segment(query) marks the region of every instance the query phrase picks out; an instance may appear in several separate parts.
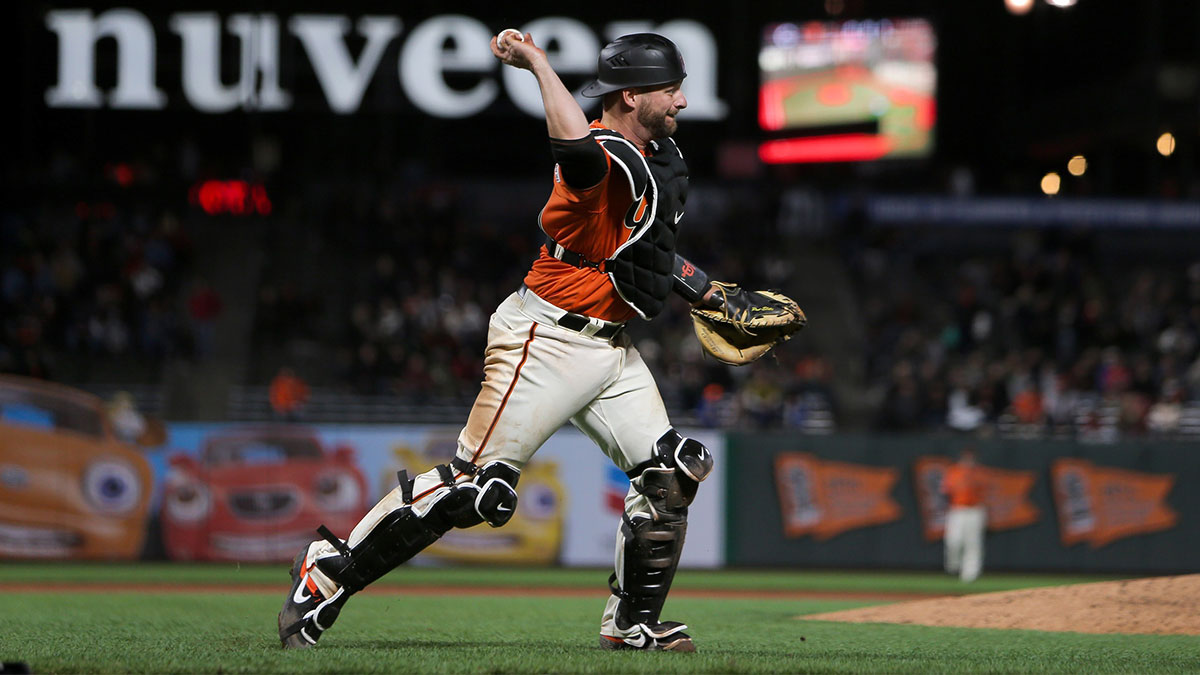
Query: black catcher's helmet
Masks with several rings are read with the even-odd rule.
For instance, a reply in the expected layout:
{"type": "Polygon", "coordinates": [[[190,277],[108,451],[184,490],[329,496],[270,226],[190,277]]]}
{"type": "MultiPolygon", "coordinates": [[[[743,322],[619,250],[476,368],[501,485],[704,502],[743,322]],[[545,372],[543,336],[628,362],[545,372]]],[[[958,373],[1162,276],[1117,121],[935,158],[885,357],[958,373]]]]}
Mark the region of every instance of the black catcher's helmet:
{"type": "Polygon", "coordinates": [[[598,97],[610,92],[632,87],[660,85],[682,80],[686,75],[683,59],[674,43],[661,35],[650,33],[637,33],[622,36],[606,45],[600,52],[597,78],[582,90],[582,95],[588,97],[598,97]]]}

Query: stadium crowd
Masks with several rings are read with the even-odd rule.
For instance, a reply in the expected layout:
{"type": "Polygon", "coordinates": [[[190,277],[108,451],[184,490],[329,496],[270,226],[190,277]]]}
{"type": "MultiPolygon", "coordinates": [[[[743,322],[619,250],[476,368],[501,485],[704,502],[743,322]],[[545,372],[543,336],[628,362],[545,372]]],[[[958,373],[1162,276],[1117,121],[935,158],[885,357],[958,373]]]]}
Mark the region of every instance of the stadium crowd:
{"type": "Polygon", "coordinates": [[[970,432],[998,424],[1028,432],[1098,434],[1178,431],[1184,402],[1200,398],[1200,264],[1165,242],[1155,254],[1128,255],[1119,242],[1097,236],[1044,231],[1016,233],[988,249],[964,250],[931,245],[930,238],[907,238],[884,232],[851,254],[868,334],[865,357],[869,379],[884,390],[877,426],[892,430],[947,428],[970,432]],[[1112,428],[1101,431],[1107,413],[1112,428]]]}
{"type": "MultiPolygon", "coordinates": [[[[838,236],[866,336],[861,356],[866,389],[876,393],[876,427],[891,430],[986,430],[1000,427],[1076,434],[1107,427],[1124,434],[1176,431],[1189,402],[1200,400],[1200,264],[1188,245],[1162,244],[1125,257],[1119,238],[1057,230],[999,232],[951,238],[934,231],[845,228],[838,236]]],[[[296,227],[284,215],[267,222],[259,247],[265,258],[253,315],[254,352],[247,383],[266,385],[281,367],[293,366],[286,346],[299,340],[318,346],[320,368],[297,368],[313,387],[400,399],[418,405],[430,402],[468,404],[479,389],[488,316],[505,295],[517,289],[539,243],[524,202],[505,209],[472,208],[473,189],[460,184],[399,176],[368,189],[366,200],[345,189],[352,206],[326,206],[343,217],[306,219],[309,258],[295,256],[296,227]]],[[[145,367],[142,377],[159,377],[156,365],[173,358],[206,359],[224,300],[192,268],[193,243],[175,216],[100,203],[43,208],[30,215],[7,214],[0,226],[0,372],[82,381],[97,376],[86,365],[116,359],[145,367]]],[[[838,412],[832,360],[801,338],[750,368],[730,368],[701,356],[684,303],[674,301],[656,322],[635,322],[630,334],[655,373],[669,409],[689,412],[697,423],[715,426],[804,428],[816,411],[838,412]]],[[[710,202],[689,232],[688,249],[700,266],[753,286],[791,288],[797,284],[769,212],[753,215],[765,231],[752,234],[737,225],[746,214],[710,202]]]]}
{"type": "Polygon", "coordinates": [[[203,347],[203,336],[193,333],[191,320],[212,309],[205,306],[205,286],[190,284],[190,240],[173,215],[165,213],[158,216],[105,203],[79,203],[69,206],[44,206],[30,215],[8,213],[0,222],[0,371],[48,379],[88,377],[88,366],[100,359],[127,359],[150,367],[141,376],[152,377],[158,372],[152,367],[171,357],[190,356],[203,347]]]}

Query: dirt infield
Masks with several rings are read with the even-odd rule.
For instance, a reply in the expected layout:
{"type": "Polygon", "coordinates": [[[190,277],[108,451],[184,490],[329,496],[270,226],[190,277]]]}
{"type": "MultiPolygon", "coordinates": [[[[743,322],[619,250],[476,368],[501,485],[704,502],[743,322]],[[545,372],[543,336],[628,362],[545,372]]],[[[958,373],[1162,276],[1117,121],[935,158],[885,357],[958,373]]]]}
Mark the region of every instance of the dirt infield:
{"type": "MultiPolygon", "coordinates": [[[[19,592],[38,593],[209,593],[218,588],[224,593],[259,593],[278,594],[288,590],[285,584],[239,584],[231,586],[219,586],[211,584],[59,582],[26,584],[0,583],[0,594],[19,592]]],[[[370,595],[477,596],[510,597],[590,597],[601,598],[609,595],[606,588],[561,587],[525,587],[511,586],[497,587],[425,585],[377,585],[362,591],[370,595]]],[[[766,599],[799,601],[808,600],[852,600],[890,602],[910,601],[945,596],[926,593],[786,590],[691,589],[678,588],[671,591],[672,597],[730,599],[766,599]]]]}
{"type": "Polygon", "coordinates": [[[1014,629],[1092,633],[1156,634],[1167,635],[1200,635],[1200,574],[1072,585],[933,599],[804,616],[798,618],[809,620],[911,624],[931,626],[1014,629]]]}

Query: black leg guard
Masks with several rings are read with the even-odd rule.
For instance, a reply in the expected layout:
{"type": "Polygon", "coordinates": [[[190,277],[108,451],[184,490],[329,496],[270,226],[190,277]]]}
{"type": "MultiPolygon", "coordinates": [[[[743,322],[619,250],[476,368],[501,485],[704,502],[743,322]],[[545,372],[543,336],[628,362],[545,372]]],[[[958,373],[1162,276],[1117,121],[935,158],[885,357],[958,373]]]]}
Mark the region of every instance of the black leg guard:
{"type": "Polygon", "coordinates": [[[649,518],[624,519],[621,530],[623,541],[623,578],[619,585],[615,572],[610,578],[610,590],[621,600],[617,614],[617,626],[623,630],[637,624],[656,625],[674,577],[682,551],[687,527],[685,509],[676,521],[656,523],[649,518]]]}
{"type": "Polygon", "coordinates": [[[357,592],[432,544],[448,530],[437,518],[427,520],[415,515],[408,506],[389,513],[354,549],[347,549],[338,555],[320,558],[316,562],[316,567],[328,577],[351,593],[357,592]]]}
{"type": "Polygon", "coordinates": [[[702,444],[671,429],[658,440],[652,458],[628,472],[632,487],[647,499],[649,513],[624,514],[620,532],[621,543],[617,572],[610,577],[610,589],[617,602],[614,619],[617,635],[602,635],[600,645],[606,648],[695,651],[691,638],[683,631],[687,626],[676,622],[660,622],[660,616],[679,563],[686,535],[688,507],[694,500],[700,483],[710,474],[713,464],[712,456],[702,444]]]}
{"type": "Polygon", "coordinates": [[[515,488],[520,470],[501,461],[493,461],[481,469],[457,457],[452,464],[434,467],[441,483],[419,497],[429,500],[420,516],[414,510],[414,481],[403,471],[399,472],[401,498],[404,505],[381,518],[364,538],[351,548],[322,525],[318,531],[337,552],[319,557],[312,564],[340,587],[326,599],[305,568],[310,544],[296,556],[291,573],[292,584],[278,617],[280,641],[285,648],[306,648],[315,645],[321,636],[336,620],[349,597],[432,544],[452,527],[467,528],[485,521],[495,528],[505,524],[513,515],[517,502],[515,488]],[[472,482],[456,483],[464,475],[474,477],[472,482]]]}
{"type": "MultiPolygon", "coordinates": [[[[321,532],[338,550],[339,554],[316,559],[315,565],[327,576],[352,594],[362,589],[432,544],[452,528],[469,528],[486,521],[495,528],[506,523],[515,511],[517,496],[514,488],[520,475],[518,469],[497,460],[476,471],[473,482],[455,484],[449,468],[444,466],[437,467],[448,490],[435,501],[422,516],[418,516],[408,504],[386,515],[365,538],[351,549],[326,532],[321,532]]],[[[402,472],[401,487],[406,497],[411,493],[411,484],[402,472]]]]}
{"type": "Polygon", "coordinates": [[[429,546],[453,527],[470,527],[483,521],[473,507],[480,490],[472,483],[452,486],[422,517],[414,513],[411,506],[404,506],[386,515],[365,538],[352,548],[340,544],[338,554],[319,558],[314,562],[320,571],[352,594],[357,592],[429,546]]]}

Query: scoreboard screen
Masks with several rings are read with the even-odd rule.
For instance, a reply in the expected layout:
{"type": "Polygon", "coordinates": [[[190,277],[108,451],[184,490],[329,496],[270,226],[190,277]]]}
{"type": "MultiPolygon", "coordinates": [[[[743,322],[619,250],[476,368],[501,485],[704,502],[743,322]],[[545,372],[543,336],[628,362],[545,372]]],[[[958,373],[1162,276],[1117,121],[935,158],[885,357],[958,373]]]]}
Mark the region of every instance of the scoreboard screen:
{"type": "Polygon", "coordinates": [[[927,156],[932,150],[936,115],[936,37],[931,23],[919,18],[829,22],[783,23],[765,25],[759,57],[760,82],[759,101],[759,124],[771,138],[760,146],[760,158],[769,163],[857,161],[927,156]]]}

